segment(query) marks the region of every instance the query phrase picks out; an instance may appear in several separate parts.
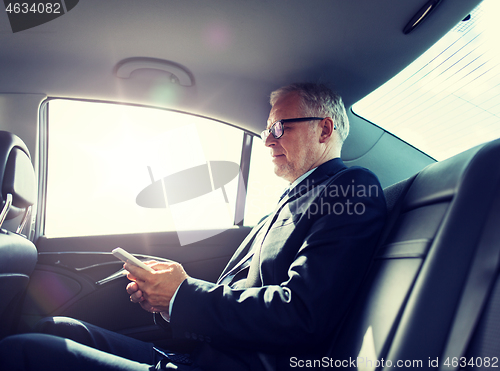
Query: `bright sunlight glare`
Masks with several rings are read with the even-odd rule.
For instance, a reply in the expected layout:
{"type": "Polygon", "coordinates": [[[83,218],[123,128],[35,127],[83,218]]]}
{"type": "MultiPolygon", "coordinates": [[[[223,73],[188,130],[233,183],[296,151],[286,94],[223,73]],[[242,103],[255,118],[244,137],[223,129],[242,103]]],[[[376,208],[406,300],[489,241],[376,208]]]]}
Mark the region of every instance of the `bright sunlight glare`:
{"type": "Polygon", "coordinates": [[[175,210],[171,208],[147,208],[136,205],[136,196],[154,181],[183,170],[211,161],[220,160],[233,161],[239,165],[243,135],[241,131],[226,125],[199,117],[164,110],[122,105],[64,100],[51,100],[49,104],[49,135],[47,199],[45,234],[50,237],[134,233],[189,229],[229,228],[233,225],[238,176],[225,186],[230,204],[225,203],[221,189],[216,190],[207,197],[196,197],[196,202],[176,205],[175,210]]]}

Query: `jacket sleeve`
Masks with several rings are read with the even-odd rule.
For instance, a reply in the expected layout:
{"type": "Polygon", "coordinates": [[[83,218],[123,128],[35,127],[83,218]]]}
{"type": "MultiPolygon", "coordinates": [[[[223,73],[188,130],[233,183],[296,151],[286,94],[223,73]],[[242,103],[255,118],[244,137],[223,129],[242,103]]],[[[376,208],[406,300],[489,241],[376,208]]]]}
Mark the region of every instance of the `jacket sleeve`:
{"type": "MultiPolygon", "coordinates": [[[[291,350],[320,343],[334,332],[353,299],[372,258],[378,238],[386,217],[386,208],[383,192],[375,176],[365,169],[349,169],[318,191],[313,201],[296,211],[294,231],[283,240],[274,241],[287,249],[287,245],[298,245],[291,261],[285,268],[283,277],[276,284],[237,290],[224,285],[219,285],[192,278],[185,280],[178,291],[172,312],[171,323],[174,337],[195,339],[210,342],[214,345],[260,351],[291,350]],[[357,186],[352,190],[349,186],[357,186]]],[[[271,231],[266,238],[273,238],[271,231]]]]}

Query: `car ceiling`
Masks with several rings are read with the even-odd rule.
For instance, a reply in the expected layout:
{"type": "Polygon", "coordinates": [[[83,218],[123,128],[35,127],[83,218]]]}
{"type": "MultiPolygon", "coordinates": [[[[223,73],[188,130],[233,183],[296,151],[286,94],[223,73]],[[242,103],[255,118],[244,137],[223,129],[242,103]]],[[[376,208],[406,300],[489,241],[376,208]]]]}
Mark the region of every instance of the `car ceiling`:
{"type": "Polygon", "coordinates": [[[34,28],[15,33],[11,30],[6,12],[0,12],[0,93],[34,93],[57,97],[70,97],[138,103],[183,110],[223,120],[257,132],[261,131],[267,117],[269,92],[281,85],[296,81],[326,82],[342,95],[348,107],[398,72],[430,46],[472,10],[480,0],[443,0],[431,17],[409,35],[404,35],[402,29],[427,0],[313,0],[198,0],[182,1],[160,0],[80,0],[77,6],[63,16],[34,28]],[[137,70],[127,79],[116,77],[115,70],[118,63],[129,58],[154,58],[170,61],[183,66],[194,76],[194,87],[182,87],[171,83],[167,73],[148,69],[137,70]]]}

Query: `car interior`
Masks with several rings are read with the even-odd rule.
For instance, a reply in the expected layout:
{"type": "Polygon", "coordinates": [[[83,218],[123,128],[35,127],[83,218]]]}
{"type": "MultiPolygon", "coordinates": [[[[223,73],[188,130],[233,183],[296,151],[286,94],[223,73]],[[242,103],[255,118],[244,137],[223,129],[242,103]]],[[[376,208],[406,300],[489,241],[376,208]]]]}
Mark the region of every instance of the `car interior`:
{"type": "MultiPolygon", "coordinates": [[[[0,16],[0,286],[4,298],[0,306],[0,337],[31,331],[39,319],[48,316],[70,316],[160,346],[165,343],[165,331],[154,324],[151,315],[129,300],[122,263],[110,253],[119,246],[141,259],[174,260],[180,262],[190,276],[215,282],[239,244],[278,198],[286,183],[275,180],[267,150],[259,138],[268,118],[270,91],[294,82],[325,83],[342,96],[350,122],[350,132],[341,152],[345,165],[365,167],[376,173],[384,189],[389,215],[370,268],[341,327],[331,339],[328,360],[309,367],[349,367],[372,371],[400,367],[432,369],[480,369],[500,366],[500,286],[499,282],[500,234],[500,76],[493,68],[500,65],[500,47],[486,47],[484,41],[454,41],[431,61],[442,66],[453,59],[445,53],[470,45],[473,51],[459,58],[464,68],[427,71],[428,62],[406,72],[419,57],[429,55],[453,32],[464,34],[487,24],[496,0],[319,0],[307,1],[254,0],[250,1],[198,0],[179,2],[151,0],[132,1],[60,0],[59,13],[32,26],[22,8],[6,0],[0,16]],[[409,95],[391,85],[398,76],[418,91],[409,95]],[[367,99],[380,92],[370,105],[381,112],[370,117],[367,99]],[[170,189],[161,188],[161,178],[177,182],[170,189]],[[427,92],[440,87],[439,98],[427,98],[427,92]],[[417,110],[427,104],[436,109],[423,114],[417,110]],[[486,60],[476,56],[481,47],[487,49],[486,60]],[[386,127],[381,117],[393,117],[386,127]],[[459,103],[449,104],[450,97],[458,97],[459,103]],[[462,81],[478,82],[474,89],[462,81]],[[477,96],[488,106],[476,104],[477,96]]],[[[497,41],[500,30],[497,25],[491,38],[497,41]]]]}

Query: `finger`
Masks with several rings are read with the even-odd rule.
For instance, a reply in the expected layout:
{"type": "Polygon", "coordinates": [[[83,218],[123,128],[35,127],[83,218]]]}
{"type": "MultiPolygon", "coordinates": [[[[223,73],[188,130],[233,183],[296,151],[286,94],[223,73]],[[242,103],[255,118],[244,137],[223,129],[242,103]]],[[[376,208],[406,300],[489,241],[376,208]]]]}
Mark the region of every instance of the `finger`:
{"type": "Polygon", "coordinates": [[[155,270],[158,271],[165,271],[172,270],[173,266],[177,263],[173,262],[162,262],[155,261],[151,262],[147,262],[152,264],[147,264],[150,266],[155,270]]]}
{"type": "Polygon", "coordinates": [[[131,281],[139,281],[139,279],[130,273],[128,273],[126,277],[131,281]]]}
{"type": "Polygon", "coordinates": [[[130,295],[130,301],[132,301],[134,303],[140,303],[144,301],[145,300],[143,296],[143,294],[141,290],[139,290],[130,295]]]}
{"type": "Polygon", "coordinates": [[[126,263],[124,263],[123,266],[123,268],[127,273],[126,277],[130,280],[133,281],[137,281],[137,278],[130,273],[126,268],[126,263]]]}
{"type": "Polygon", "coordinates": [[[130,263],[125,263],[124,268],[124,269],[128,271],[130,273],[126,276],[130,279],[129,275],[136,280],[140,280],[145,281],[150,273],[145,270],[130,263]]]}
{"type": "Polygon", "coordinates": [[[156,308],[155,308],[148,303],[147,301],[144,301],[140,303],[141,307],[145,310],[151,313],[157,312],[156,308]]]}
{"type": "Polygon", "coordinates": [[[126,290],[129,295],[130,295],[138,291],[139,289],[139,287],[137,283],[135,282],[131,282],[126,286],[126,290]]]}

